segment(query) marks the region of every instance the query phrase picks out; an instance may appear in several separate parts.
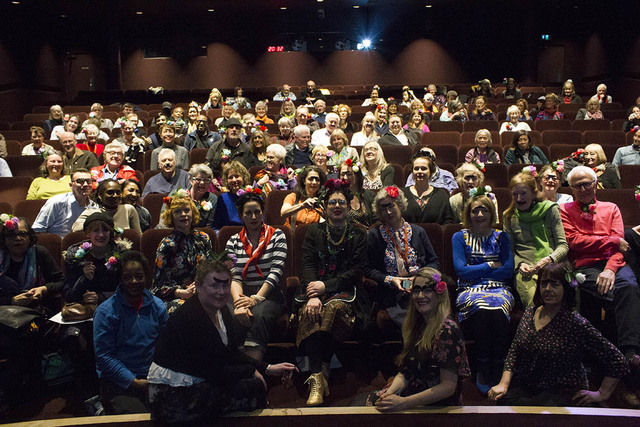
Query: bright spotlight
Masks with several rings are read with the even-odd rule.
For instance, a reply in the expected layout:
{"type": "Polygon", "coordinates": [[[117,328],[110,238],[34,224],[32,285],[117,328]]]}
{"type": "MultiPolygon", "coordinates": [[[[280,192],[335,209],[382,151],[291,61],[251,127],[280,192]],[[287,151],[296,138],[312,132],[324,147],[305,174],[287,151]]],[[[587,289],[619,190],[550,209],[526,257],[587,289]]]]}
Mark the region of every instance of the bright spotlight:
{"type": "Polygon", "coordinates": [[[364,39],[362,42],[364,49],[368,49],[371,45],[371,43],[370,39],[364,39]]]}

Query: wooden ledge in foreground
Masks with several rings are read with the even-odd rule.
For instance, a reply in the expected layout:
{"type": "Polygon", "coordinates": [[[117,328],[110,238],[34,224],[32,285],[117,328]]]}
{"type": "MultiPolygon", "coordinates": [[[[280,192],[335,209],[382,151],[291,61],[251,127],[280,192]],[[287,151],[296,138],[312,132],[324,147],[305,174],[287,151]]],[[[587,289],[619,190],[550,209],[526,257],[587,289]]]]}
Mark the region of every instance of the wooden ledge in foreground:
{"type": "MultiPolygon", "coordinates": [[[[260,427],[267,426],[299,425],[313,423],[317,426],[345,426],[354,427],[354,423],[370,425],[378,425],[391,422],[397,425],[401,423],[405,426],[424,425],[428,422],[429,427],[448,427],[461,425],[470,426],[505,425],[521,427],[538,427],[542,425],[562,425],[563,427],[599,425],[620,427],[640,425],[640,410],[599,408],[555,407],[513,407],[490,406],[451,406],[449,407],[427,408],[384,414],[371,407],[332,407],[267,409],[246,413],[235,413],[221,419],[220,425],[231,426],[254,426],[259,422],[260,427]]],[[[154,425],[149,414],[124,415],[40,420],[11,424],[6,426],[52,427],[57,426],[89,426],[115,424],[120,425],[141,426],[154,425]]]]}

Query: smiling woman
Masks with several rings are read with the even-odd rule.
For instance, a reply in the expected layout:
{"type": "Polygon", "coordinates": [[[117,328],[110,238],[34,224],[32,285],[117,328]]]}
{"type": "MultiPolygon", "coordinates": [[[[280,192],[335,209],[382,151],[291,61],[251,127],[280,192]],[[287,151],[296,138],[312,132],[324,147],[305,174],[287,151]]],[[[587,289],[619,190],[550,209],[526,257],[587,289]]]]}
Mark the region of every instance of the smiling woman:
{"type": "Polygon", "coordinates": [[[70,178],[67,169],[64,165],[63,158],[64,154],[57,150],[53,150],[46,153],[45,158],[39,169],[41,177],[35,178],[32,182],[28,191],[26,200],[42,199],[48,199],[53,196],[71,191],[70,182],[70,178]]]}

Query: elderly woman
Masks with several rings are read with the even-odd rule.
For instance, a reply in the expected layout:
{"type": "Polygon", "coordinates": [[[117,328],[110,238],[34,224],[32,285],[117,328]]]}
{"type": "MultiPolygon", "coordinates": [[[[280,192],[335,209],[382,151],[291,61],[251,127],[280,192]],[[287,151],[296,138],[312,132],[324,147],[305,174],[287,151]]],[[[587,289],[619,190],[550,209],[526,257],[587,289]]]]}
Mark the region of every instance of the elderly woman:
{"type": "Polygon", "coordinates": [[[567,80],[564,84],[562,89],[562,93],[560,96],[561,103],[568,104],[582,104],[582,100],[580,96],[576,94],[575,90],[575,86],[571,80],[567,80]]]}
{"type": "Polygon", "coordinates": [[[291,363],[269,364],[252,358],[240,350],[234,323],[227,303],[231,295],[233,260],[224,253],[211,259],[202,260],[197,266],[195,273],[196,296],[183,304],[170,318],[160,336],[149,372],[149,400],[152,417],[155,421],[194,424],[211,424],[217,417],[229,412],[240,411],[252,411],[258,408],[265,408],[267,404],[267,386],[262,375],[280,376],[287,380],[297,369],[291,363]]]}
{"type": "Polygon", "coordinates": [[[561,185],[562,173],[564,166],[563,161],[557,161],[550,164],[544,165],[538,173],[538,184],[541,188],[543,199],[555,202],[559,205],[573,201],[573,197],[569,194],[557,192],[561,185]]]}
{"type": "Polygon", "coordinates": [[[585,147],[584,158],[584,165],[594,170],[598,179],[597,184],[599,189],[617,189],[622,188],[618,170],[616,166],[608,162],[601,145],[597,144],[590,144],[585,147]]]}
{"type": "Polygon", "coordinates": [[[297,177],[297,182],[293,192],[285,197],[281,210],[281,216],[287,219],[285,225],[289,225],[293,233],[296,224],[309,224],[319,222],[322,217],[319,210],[318,195],[321,185],[327,179],[325,174],[319,167],[312,165],[304,167],[297,177]]]}
{"type": "Polygon", "coordinates": [[[121,229],[133,229],[141,233],[141,229],[138,215],[134,206],[122,202],[122,186],[118,181],[111,179],[104,179],[97,187],[95,194],[95,201],[99,207],[90,207],[84,210],[72,225],[72,231],[79,231],[84,229],[84,224],[89,216],[97,212],[104,212],[110,217],[115,226],[121,229]]]}
{"type": "Polygon", "coordinates": [[[575,120],[596,120],[605,119],[601,110],[600,103],[598,100],[590,99],[586,104],[586,108],[579,109],[576,115],[575,120]]]}
{"type": "Polygon", "coordinates": [[[37,244],[37,235],[25,218],[12,217],[7,214],[1,214],[0,220],[0,305],[36,306],[42,304],[53,309],[57,304],[54,297],[62,290],[64,283],[64,277],[58,265],[45,247],[37,244]]]}
{"type": "Polygon", "coordinates": [[[285,117],[281,117],[278,121],[279,134],[277,135],[276,139],[279,144],[283,146],[289,145],[289,144],[293,143],[295,139],[294,135],[292,131],[293,127],[293,120],[285,117]]]}
{"type": "Polygon", "coordinates": [[[353,123],[349,121],[349,117],[350,117],[352,113],[351,109],[348,105],[344,104],[339,104],[335,110],[339,117],[338,128],[345,133],[353,133],[357,130],[354,127],[353,123]]]}
{"type": "Polygon", "coordinates": [[[362,146],[371,141],[375,142],[379,139],[380,135],[376,131],[376,126],[377,120],[373,113],[367,112],[364,116],[361,122],[361,130],[358,132],[353,134],[351,142],[352,147],[358,146],[362,146]]]}
{"type": "Polygon", "coordinates": [[[525,121],[520,121],[521,113],[519,107],[516,105],[511,105],[507,110],[507,121],[502,123],[499,132],[501,134],[506,131],[511,132],[521,131],[520,130],[529,132],[531,129],[529,125],[525,121]]]}
{"type": "Polygon", "coordinates": [[[262,360],[276,321],[286,310],[285,299],[280,289],[287,253],[287,242],[284,232],[263,222],[264,202],[261,196],[253,192],[247,192],[237,201],[237,207],[244,224],[243,229],[228,240],[226,244],[226,251],[238,260],[232,271],[234,276],[231,287],[234,305],[234,317],[242,327],[244,334],[244,352],[256,360],[262,360]]]}
{"type": "Polygon", "coordinates": [[[515,285],[525,308],[532,304],[535,291],[538,272],[546,265],[550,263],[556,263],[564,259],[568,253],[568,248],[561,219],[558,205],[554,202],[544,199],[538,191],[536,179],[529,173],[519,173],[512,178],[509,185],[513,198],[511,204],[504,214],[503,223],[503,230],[509,235],[515,259],[515,285]]]}
{"type": "Polygon", "coordinates": [[[368,255],[369,265],[366,275],[377,283],[380,307],[386,309],[390,317],[397,326],[401,328],[409,303],[409,290],[412,280],[420,269],[424,267],[439,268],[439,261],[425,231],[422,227],[406,222],[403,218],[403,213],[407,208],[408,202],[406,196],[395,186],[391,186],[378,191],[373,203],[374,211],[382,221],[381,225],[371,228],[368,233],[368,255]]]}
{"type": "Polygon", "coordinates": [[[471,198],[465,206],[463,222],[465,228],[452,236],[454,268],[458,276],[458,293],[456,304],[458,318],[467,339],[474,339],[477,371],[476,376],[476,385],[479,391],[486,395],[491,387],[499,382],[505,355],[508,349],[510,337],[509,317],[515,300],[508,288],[514,269],[514,261],[508,234],[494,228],[497,218],[494,214],[494,204],[486,195],[479,195],[471,198]]]}
{"type": "Polygon", "coordinates": [[[282,103],[278,117],[278,121],[281,118],[287,118],[291,120],[295,119],[296,109],[295,102],[290,99],[285,99],[282,103]]]}
{"type": "Polygon", "coordinates": [[[335,153],[328,160],[328,164],[335,167],[343,163],[347,159],[351,159],[353,163],[357,163],[359,160],[359,156],[356,149],[348,145],[348,139],[345,133],[342,129],[336,129],[330,137],[330,144],[329,148],[335,153]]]}
{"type": "Polygon", "coordinates": [[[191,186],[189,194],[195,204],[199,214],[199,220],[195,227],[208,227],[213,228],[214,224],[214,214],[216,210],[218,199],[217,195],[209,191],[213,178],[213,173],[207,164],[194,164],[189,171],[189,179],[191,186]]]}
{"type": "Polygon", "coordinates": [[[265,101],[258,101],[255,106],[256,120],[266,125],[267,124],[273,124],[274,122],[271,118],[267,117],[268,108],[267,107],[267,102],[265,101]]]}
{"type": "Polygon", "coordinates": [[[59,140],[60,135],[64,132],[70,132],[74,134],[77,140],[79,137],[80,129],[79,125],[81,120],[77,114],[71,114],[68,118],[65,116],[63,125],[59,125],[53,128],[50,136],[50,140],[59,140]]]}
{"type": "Polygon", "coordinates": [[[310,391],[307,406],[317,406],[322,404],[324,399],[329,393],[328,385],[329,365],[338,343],[347,339],[350,335],[355,319],[353,304],[355,299],[357,283],[361,280],[367,264],[366,233],[364,228],[352,225],[347,219],[352,194],[348,188],[348,184],[339,180],[330,180],[325,184],[327,191],[322,202],[326,213],[326,222],[313,224],[309,228],[305,237],[303,248],[303,277],[295,298],[299,324],[296,341],[301,354],[309,358],[311,376],[307,380],[310,391]]]}
{"type": "Polygon", "coordinates": [[[119,281],[117,264],[120,256],[126,249],[130,248],[130,242],[123,240],[115,240],[114,222],[106,212],[94,212],[85,219],[82,228],[86,235],[87,240],[71,245],[63,255],[65,263],[65,274],[64,297],[67,302],[79,302],[96,305],[102,303],[114,293],[119,281]]]}
{"type": "Polygon", "coordinates": [[[64,165],[63,158],[64,154],[57,150],[53,150],[45,153],[45,158],[39,169],[40,177],[34,179],[31,184],[28,190],[26,200],[44,199],[48,199],[58,194],[66,193],[71,191],[71,181],[69,173],[64,165]]]}
{"type": "MultiPolygon", "coordinates": [[[[463,163],[456,171],[456,181],[459,185],[460,191],[450,197],[449,201],[455,218],[455,222],[462,223],[464,209],[471,196],[471,190],[476,189],[474,195],[479,191],[485,194],[486,190],[484,184],[484,174],[476,165],[469,163],[463,163]]],[[[496,218],[498,218],[498,202],[492,192],[487,194],[494,203],[495,209],[493,213],[496,218]]]]}
{"type": "Polygon", "coordinates": [[[550,263],[540,270],[534,297],[534,304],[525,311],[508,354],[500,382],[490,390],[488,397],[504,405],[543,406],[590,406],[607,400],[616,387],[620,379],[628,374],[629,370],[622,353],[583,317],[574,310],[575,300],[575,288],[579,282],[579,275],[571,271],[568,265],[550,263]],[[595,359],[604,371],[604,378],[598,390],[590,391],[586,370],[582,362],[588,354],[590,360],[595,359]]]}
{"type": "Polygon", "coordinates": [[[250,135],[249,150],[245,155],[243,159],[243,165],[248,169],[254,166],[264,166],[266,159],[266,149],[270,142],[269,134],[261,130],[257,129],[250,135]]]}
{"type": "Polygon", "coordinates": [[[420,151],[412,158],[412,172],[415,182],[412,186],[401,188],[407,200],[406,208],[403,212],[403,216],[405,220],[411,223],[437,223],[442,225],[454,222],[454,218],[449,201],[449,191],[440,187],[431,186],[430,179],[432,172],[436,170],[435,163],[432,158],[422,151],[420,151]]]}
{"type": "Polygon", "coordinates": [[[374,141],[370,141],[365,144],[362,150],[363,164],[362,172],[364,176],[363,189],[376,191],[388,186],[393,185],[395,176],[395,171],[392,165],[387,163],[380,145],[374,141]]]}
{"type": "Polygon", "coordinates": [[[32,156],[36,155],[39,156],[45,153],[54,149],[51,145],[44,143],[45,132],[44,129],[38,126],[32,126],[30,129],[30,138],[31,142],[22,148],[21,155],[26,156],[32,156]]]}
{"type": "Polygon", "coordinates": [[[174,229],[172,233],[161,241],[156,252],[155,270],[152,293],[166,302],[170,315],[186,300],[192,297],[195,292],[194,278],[196,265],[202,259],[206,259],[211,256],[212,248],[211,241],[207,233],[195,229],[199,219],[199,214],[194,202],[185,190],[180,189],[165,199],[165,202],[168,206],[162,214],[163,224],[174,229]]]}
{"type": "Polygon", "coordinates": [[[140,204],[142,191],[142,187],[139,181],[131,179],[128,179],[122,185],[122,203],[130,205],[134,207],[138,215],[141,232],[143,232],[149,229],[152,220],[150,212],[145,207],[140,204]]]}
{"type": "Polygon", "coordinates": [[[465,162],[470,163],[482,164],[491,163],[500,163],[500,157],[498,153],[491,148],[492,142],[491,132],[486,129],[481,129],[476,132],[475,139],[476,147],[468,151],[465,155],[465,162]]]}
{"type": "Polygon", "coordinates": [[[422,407],[426,405],[441,406],[461,405],[460,395],[462,379],[470,376],[464,340],[459,326],[451,317],[450,299],[446,284],[442,279],[441,273],[432,268],[422,268],[416,273],[416,277],[410,282],[408,309],[402,328],[403,342],[402,352],[396,359],[399,371],[389,386],[369,396],[367,405],[374,405],[381,413],[422,407]]]}
{"type": "Polygon", "coordinates": [[[145,413],[149,410],[147,404],[148,387],[147,376],[154,354],[156,341],[169,316],[164,304],[146,288],[146,278],[149,273],[149,263],[142,253],[134,251],[126,251],[120,256],[118,269],[119,283],[114,294],[96,309],[93,324],[93,329],[96,369],[101,385],[101,401],[105,407],[105,412],[110,415],[130,413],[145,413]]]}
{"type": "Polygon", "coordinates": [[[333,166],[329,167],[328,160],[329,156],[333,155],[333,151],[330,152],[329,148],[325,146],[321,145],[316,145],[312,150],[312,157],[314,165],[316,166],[327,176],[333,172],[333,166]]]}
{"type": "Polygon", "coordinates": [[[286,149],[282,146],[278,144],[272,144],[267,147],[266,153],[265,168],[259,171],[255,176],[254,187],[256,186],[264,191],[267,196],[273,189],[282,190],[293,190],[296,184],[296,180],[294,174],[288,171],[284,164],[284,160],[286,156],[286,149]]]}
{"type": "Polygon", "coordinates": [[[378,85],[374,85],[374,86],[370,93],[370,97],[366,99],[365,100],[362,104],[362,106],[371,106],[382,105],[386,106],[387,104],[384,98],[380,98],[379,95],[380,88],[378,85]]]}
{"type": "Polygon", "coordinates": [[[99,140],[99,136],[101,132],[97,126],[93,124],[88,124],[85,128],[82,135],[86,138],[78,138],[81,140],[83,139],[87,142],[81,143],[77,143],[76,147],[82,150],[89,151],[93,153],[99,157],[104,151],[104,145],[100,142],[108,140],[108,136],[105,140],[99,140]]]}
{"type": "Polygon", "coordinates": [[[476,97],[474,103],[475,107],[469,114],[469,120],[496,120],[496,116],[491,110],[487,108],[486,98],[482,95],[476,97]]]}
{"type": "Polygon", "coordinates": [[[560,102],[558,96],[553,93],[548,93],[545,97],[544,105],[544,109],[540,111],[537,115],[535,119],[536,121],[541,120],[559,120],[564,118],[562,113],[558,110],[558,106],[560,102]]]}
{"type": "Polygon", "coordinates": [[[534,146],[527,131],[523,130],[520,130],[514,133],[512,141],[512,146],[507,152],[505,156],[505,164],[548,164],[549,162],[545,155],[538,147],[534,146]]]}
{"type": "Polygon", "coordinates": [[[105,146],[104,153],[104,158],[105,164],[92,168],[90,172],[93,179],[98,182],[107,178],[111,178],[116,180],[121,183],[129,179],[137,179],[135,170],[129,166],[123,164],[126,148],[125,144],[115,141],[113,141],[105,146]]]}
{"type": "Polygon", "coordinates": [[[448,102],[447,107],[442,113],[440,117],[440,121],[460,121],[464,122],[468,120],[467,113],[462,102],[457,99],[448,102]]]}
{"type": "Polygon", "coordinates": [[[373,224],[375,220],[372,207],[374,192],[365,192],[362,187],[364,178],[361,172],[361,164],[358,162],[354,162],[350,159],[346,159],[338,168],[338,172],[340,180],[347,180],[350,184],[350,190],[353,195],[353,198],[350,203],[351,208],[348,213],[349,219],[352,221],[360,224],[367,228],[373,224]]]}
{"type": "Polygon", "coordinates": [[[63,118],[64,114],[61,106],[56,104],[51,106],[49,113],[49,118],[44,121],[44,129],[49,136],[53,129],[57,126],[63,126],[64,122],[63,123],[63,118]]]}
{"type": "Polygon", "coordinates": [[[238,191],[250,184],[250,178],[249,173],[245,167],[237,161],[232,161],[225,165],[222,171],[222,175],[223,191],[218,198],[214,215],[213,228],[218,230],[224,226],[233,225],[243,225],[235,205],[239,197],[238,191]]]}

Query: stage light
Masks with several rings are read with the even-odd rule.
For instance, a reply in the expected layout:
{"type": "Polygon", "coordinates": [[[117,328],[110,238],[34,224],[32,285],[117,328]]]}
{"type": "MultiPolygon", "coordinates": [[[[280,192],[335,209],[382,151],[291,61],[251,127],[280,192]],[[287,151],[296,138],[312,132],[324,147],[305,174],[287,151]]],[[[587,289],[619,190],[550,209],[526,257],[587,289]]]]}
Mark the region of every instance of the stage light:
{"type": "Polygon", "coordinates": [[[370,39],[364,39],[362,42],[363,48],[366,49],[370,48],[371,47],[371,43],[370,39]]]}

